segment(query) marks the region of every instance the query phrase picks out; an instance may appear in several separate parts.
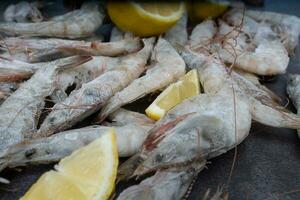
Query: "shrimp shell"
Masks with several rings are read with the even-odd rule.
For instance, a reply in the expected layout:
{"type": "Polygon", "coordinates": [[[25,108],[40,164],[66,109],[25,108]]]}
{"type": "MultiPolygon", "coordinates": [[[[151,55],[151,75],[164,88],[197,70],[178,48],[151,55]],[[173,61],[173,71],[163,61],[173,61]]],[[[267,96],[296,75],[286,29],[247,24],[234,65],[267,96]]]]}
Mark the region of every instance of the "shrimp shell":
{"type": "Polygon", "coordinates": [[[5,23],[0,23],[0,31],[8,34],[12,34],[28,36],[46,36],[50,37],[73,38],[79,38],[86,37],[92,35],[97,28],[99,28],[102,23],[104,17],[103,13],[99,11],[98,4],[94,3],[87,3],[82,5],[81,9],[72,11],[64,15],[54,17],[48,21],[32,23],[15,23],[11,22],[5,23]]]}
{"type": "Polygon", "coordinates": [[[145,179],[140,184],[132,186],[126,189],[118,196],[117,200],[143,199],[144,200],[180,200],[185,194],[193,180],[196,176],[205,166],[205,162],[203,163],[195,163],[192,165],[184,168],[161,171],[156,172],[155,175],[145,179]]]}
{"type": "Polygon", "coordinates": [[[113,124],[108,124],[105,126],[93,126],[70,130],[58,133],[49,137],[34,139],[16,144],[9,147],[0,157],[0,171],[7,167],[13,167],[31,164],[35,164],[55,162],[67,156],[74,151],[100,137],[109,129],[113,127],[115,129],[117,137],[118,153],[119,157],[126,157],[136,153],[147,135],[148,130],[153,126],[154,122],[145,116],[145,115],[122,109],[119,109],[113,116],[114,120],[118,120],[113,124]],[[122,123],[122,125],[115,126],[120,123],[122,123]],[[126,123],[123,123],[125,119],[126,123]],[[127,117],[131,120],[126,119],[127,117]]]}

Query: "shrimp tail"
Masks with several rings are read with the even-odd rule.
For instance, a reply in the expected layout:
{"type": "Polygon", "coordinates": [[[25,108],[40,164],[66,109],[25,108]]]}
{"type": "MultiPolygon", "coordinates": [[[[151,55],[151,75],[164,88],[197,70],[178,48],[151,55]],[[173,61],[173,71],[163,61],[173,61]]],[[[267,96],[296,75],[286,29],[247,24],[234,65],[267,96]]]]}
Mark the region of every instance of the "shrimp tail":
{"type": "Polygon", "coordinates": [[[254,120],[263,124],[273,127],[279,127],[296,129],[300,129],[300,117],[295,114],[290,112],[283,107],[279,106],[269,105],[264,104],[258,101],[254,101],[252,105],[252,115],[254,120]]]}

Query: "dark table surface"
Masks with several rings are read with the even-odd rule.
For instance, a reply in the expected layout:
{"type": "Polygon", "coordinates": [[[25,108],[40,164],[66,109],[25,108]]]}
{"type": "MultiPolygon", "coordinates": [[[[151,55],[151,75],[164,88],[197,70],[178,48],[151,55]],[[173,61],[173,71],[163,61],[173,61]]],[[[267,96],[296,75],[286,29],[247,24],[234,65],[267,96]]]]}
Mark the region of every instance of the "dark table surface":
{"type": "MultiPolygon", "coordinates": [[[[241,144],[237,147],[237,156],[231,180],[228,185],[228,189],[229,199],[238,200],[242,199],[251,200],[278,199],[291,200],[296,200],[300,199],[300,143],[295,130],[284,129],[280,128],[271,128],[257,123],[253,123],[249,137],[241,144]]],[[[188,198],[189,199],[201,200],[208,189],[214,192],[220,187],[227,184],[234,155],[234,149],[214,159],[210,160],[210,164],[200,173],[188,198]]],[[[15,200],[22,196],[27,190],[38,178],[42,173],[53,168],[53,164],[48,165],[30,166],[21,168],[5,170],[1,175],[9,179],[12,183],[8,185],[0,185],[0,200],[15,200]]],[[[282,12],[300,16],[300,1],[294,0],[266,0],[263,10],[282,12]]],[[[286,75],[280,75],[271,81],[264,84],[288,102],[286,95],[286,75]]],[[[300,73],[300,51],[297,50],[288,68],[288,72],[300,73]]],[[[61,1],[52,1],[53,3],[47,10],[50,16],[54,13],[63,13],[66,9],[61,1]]],[[[132,183],[122,183],[117,186],[117,193],[121,191],[132,183]]],[[[1,1],[0,10],[2,10],[10,3],[1,1]]],[[[133,104],[128,107],[139,111],[140,105],[133,104]]],[[[100,32],[105,33],[112,26],[106,25],[100,32]]],[[[288,108],[294,110],[293,106],[289,103],[288,108]]],[[[142,105],[146,102],[140,101],[142,105]]]]}

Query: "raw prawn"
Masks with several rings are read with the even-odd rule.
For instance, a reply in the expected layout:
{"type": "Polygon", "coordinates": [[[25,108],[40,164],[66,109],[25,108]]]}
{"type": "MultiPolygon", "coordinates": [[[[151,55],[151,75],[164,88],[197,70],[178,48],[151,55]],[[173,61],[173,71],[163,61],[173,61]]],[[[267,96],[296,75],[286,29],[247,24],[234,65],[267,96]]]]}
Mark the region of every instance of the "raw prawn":
{"type": "Polygon", "coordinates": [[[51,37],[72,38],[79,38],[86,37],[92,35],[97,28],[101,25],[104,17],[103,13],[99,11],[98,4],[94,3],[87,3],[82,5],[81,9],[70,12],[64,15],[54,17],[48,21],[32,23],[16,23],[12,22],[4,23],[0,23],[0,31],[9,34],[13,34],[29,36],[47,36],[51,37]]]}
{"type": "Polygon", "coordinates": [[[127,55],[118,66],[93,80],[85,84],[83,84],[81,88],[72,92],[65,100],[55,105],[52,110],[43,122],[40,128],[35,136],[38,137],[48,136],[54,133],[65,130],[98,110],[117,92],[123,89],[140,75],[145,69],[146,64],[153,47],[154,38],[147,39],[144,39],[144,45],[143,49],[136,53],[127,55]]]}
{"type": "Polygon", "coordinates": [[[67,46],[62,46],[58,47],[58,50],[65,54],[70,55],[92,55],[113,56],[117,56],[135,52],[141,49],[143,47],[139,38],[127,38],[129,39],[124,39],[119,41],[113,42],[95,42],[97,41],[92,42],[90,46],[71,45],[67,46]]]}
{"type": "Polygon", "coordinates": [[[55,162],[65,157],[77,149],[89,143],[98,138],[110,128],[114,126],[117,136],[118,151],[120,157],[124,157],[132,155],[137,152],[147,135],[148,130],[153,126],[154,122],[142,114],[122,109],[116,111],[110,119],[114,121],[112,124],[109,123],[104,126],[93,126],[70,130],[58,133],[49,137],[34,139],[10,146],[0,157],[0,171],[7,167],[13,167],[31,164],[35,164],[55,162]]]}
{"type": "MultiPolygon", "coordinates": [[[[219,33],[218,37],[224,37],[224,45],[218,43],[215,47],[216,53],[224,62],[232,64],[237,67],[246,71],[261,75],[272,75],[282,73],[284,73],[288,65],[289,61],[289,57],[287,52],[283,45],[279,40],[269,41],[262,40],[262,41],[258,43],[253,51],[246,42],[246,35],[235,30],[223,21],[219,21],[220,26],[219,29],[219,33]]],[[[262,39],[264,38],[258,37],[262,39]]]]}
{"type": "Polygon", "coordinates": [[[108,115],[122,106],[135,101],[136,100],[143,97],[148,94],[163,88],[176,81],[180,77],[184,75],[185,71],[185,64],[180,56],[172,46],[169,42],[162,38],[159,38],[152,55],[152,62],[155,65],[148,69],[145,75],[135,80],[129,85],[125,88],[113,96],[102,109],[98,117],[98,121],[103,121],[108,115]]]}
{"type": "Polygon", "coordinates": [[[245,15],[250,17],[254,19],[259,22],[262,22],[271,24],[274,31],[278,34],[287,50],[289,53],[293,53],[293,52],[295,48],[298,44],[300,31],[300,20],[298,17],[290,15],[284,14],[278,14],[280,13],[261,11],[247,10],[246,12],[245,10],[245,15]]]}
{"type": "Polygon", "coordinates": [[[56,75],[58,71],[68,68],[77,66],[89,60],[91,57],[70,57],[45,64],[27,81],[25,83],[21,84],[19,88],[1,104],[0,109],[0,152],[5,151],[5,149],[11,145],[22,141],[26,138],[32,136],[35,132],[37,127],[37,123],[41,112],[44,106],[44,101],[45,97],[51,94],[56,75]]]}
{"type": "Polygon", "coordinates": [[[133,199],[154,200],[181,200],[185,194],[194,179],[200,170],[204,169],[205,163],[195,163],[189,166],[182,168],[156,172],[154,175],[142,181],[140,184],[132,186],[124,190],[119,196],[116,200],[128,200],[133,199]]]}

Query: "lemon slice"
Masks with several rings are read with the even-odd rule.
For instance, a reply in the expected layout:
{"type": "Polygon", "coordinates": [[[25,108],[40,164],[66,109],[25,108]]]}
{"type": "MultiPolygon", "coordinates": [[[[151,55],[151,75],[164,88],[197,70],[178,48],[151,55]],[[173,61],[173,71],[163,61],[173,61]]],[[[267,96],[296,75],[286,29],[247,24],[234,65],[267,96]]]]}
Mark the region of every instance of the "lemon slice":
{"type": "Polygon", "coordinates": [[[172,84],[163,91],[155,100],[145,111],[146,113],[151,119],[158,120],[164,116],[166,112],[184,100],[190,97],[198,95],[200,91],[199,86],[199,81],[197,71],[198,70],[194,69],[190,71],[177,82],[172,84]]]}
{"type": "Polygon", "coordinates": [[[185,7],[183,2],[179,3],[171,2],[146,2],[140,3],[132,1],[126,1],[124,2],[109,2],[107,6],[108,13],[111,19],[121,30],[131,32],[139,36],[147,36],[158,35],[165,32],[174,25],[181,17],[185,11],[185,7]]]}
{"type": "Polygon", "coordinates": [[[227,10],[229,6],[229,2],[227,1],[221,1],[208,0],[204,1],[195,2],[191,3],[187,3],[188,12],[190,16],[193,21],[200,21],[209,18],[215,18],[221,15],[227,10]]]}
{"type": "Polygon", "coordinates": [[[118,163],[118,158],[116,138],[114,131],[111,128],[108,132],[88,145],[75,151],[69,156],[61,160],[55,168],[57,171],[52,170],[43,174],[40,178],[20,200],[90,200],[109,199],[110,196],[114,189],[118,163]]]}

